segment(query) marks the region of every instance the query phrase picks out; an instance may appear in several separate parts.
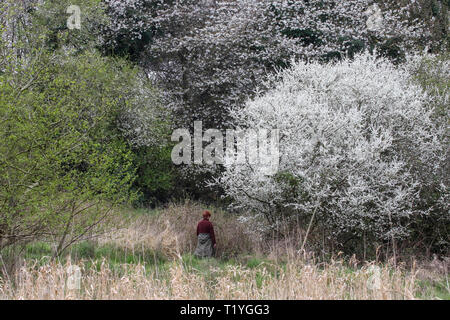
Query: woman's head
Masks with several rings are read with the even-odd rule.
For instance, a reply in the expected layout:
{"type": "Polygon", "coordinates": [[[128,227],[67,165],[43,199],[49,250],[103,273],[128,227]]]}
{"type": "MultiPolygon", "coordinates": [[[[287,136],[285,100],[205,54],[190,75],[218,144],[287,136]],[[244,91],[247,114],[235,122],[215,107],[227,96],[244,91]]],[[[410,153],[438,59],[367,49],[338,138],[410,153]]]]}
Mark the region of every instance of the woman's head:
{"type": "Polygon", "coordinates": [[[204,213],[202,214],[203,218],[208,219],[209,219],[209,218],[211,215],[210,211],[206,210],[202,212],[204,213]]]}

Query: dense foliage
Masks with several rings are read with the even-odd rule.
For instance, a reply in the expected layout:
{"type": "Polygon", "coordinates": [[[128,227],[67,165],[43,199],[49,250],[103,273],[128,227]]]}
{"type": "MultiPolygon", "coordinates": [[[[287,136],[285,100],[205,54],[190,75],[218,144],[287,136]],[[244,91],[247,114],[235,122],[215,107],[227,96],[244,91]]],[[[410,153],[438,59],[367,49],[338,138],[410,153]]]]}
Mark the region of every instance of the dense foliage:
{"type": "Polygon", "coordinates": [[[122,1],[107,0],[108,12],[112,22],[106,29],[105,46],[108,52],[127,55],[144,67],[151,76],[156,79],[165,97],[165,104],[176,113],[176,125],[191,127],[194,120],[202,120],[207,128],[224,128],[229,126],[229,106],[242,106],[247,97],[252,95],[267,74],[277,69],[288,67],[292,58],[328,60],[339,59],[369,49],[377,48],[380,53],[400,62],[408,50],[419,47],[432,46],[440,48],[443,40],[434,38],[430,27],[420,15],[428,5],[423,2],[407,2],[400,4],[396,1],[384,1],[377,5],[368,0],[323,1],[247,0],[243,1],[143,0],[122,1]]]}
{"type": "Polygon", "coordinates": [[[122,59],[103,57],[90,45],[84,49],[73,46],[65,33],[55,33],[47,28],[48,21],[39,22],[47,7],[36,7],[36,11],[29,11],[20,4],[6,3],[1,25],[8,27],[2,30],[0,48],[0,134],[1,138],[0,151],[0,247],[31,241],[39,238],[54,239],[58,245],[54,253],[59,254],[67,245],[86,236],[95,229],[105,226],[112,209],[115,205],[131,201],[136,198],[133,186],[137,171],[135,148],[146,146],[163,145],[166,124],[153,89],[137,68],[122,59]]]}
{"type": "MultiPolygon", "coordinates": [[[[434,214],[435,231],[442,224],[448,225],[450,218],[448,207],[448,138],[445,124],[433,121],[433,116],[436,111],[433,99],[417,84],[413,83],[407,65],[396,67],[388,61],[365,54],[350,60],[328,64],[298,62],[290,69],[274,77],[271,90],[247,102],[245,108],[235,111],[234,116],[241,126],[251,128],[279,129],[281,133],[280,144],[280,162],[278,174],[271,176],[266,176],[259,166],[246,163],[229,165],[219,182],[225,186],[226,194],[233,197],[237,205],[268,219],[269,227],[276,227],[281,223],[299,221],[309,222],[312,214],[329,233],[329,237],[344,239],[351,236],[376,240],[407,239],[422,219],[434,214]]],[[[444,233],[441,240],[449,235],[444,233]]]]}
{"type": "Polygon", "coordinates": [[[245,224],[272,230],[287,222],[320,229],[341,246],[350,239],[387,242],[410,239],[429,244],[433,251],[448,249],[450,228],[448,200],[448,99],[449,85],[448,0],[317,0],[301,1],[279,0],[41,0],[5,0],[0,2],[0,247],[42,238],[55,240],[57,254],[73,241],[77,241],[105,223],[115,205],[131,201],[135,205],[157,205],[173,199],[191,197],[221,204],[226,203],[251,214],[243,218],[245,224]],[[182,127],[192,130],[194,120],[201,120],[204,129],[262,128],[280,130],[280,171],[271,177],[250,164],[175,166],[171,159],[170,130],[182,127]],[[80,29],[69,29],[67,7],[77,5],[81,11],[80,29]]]}

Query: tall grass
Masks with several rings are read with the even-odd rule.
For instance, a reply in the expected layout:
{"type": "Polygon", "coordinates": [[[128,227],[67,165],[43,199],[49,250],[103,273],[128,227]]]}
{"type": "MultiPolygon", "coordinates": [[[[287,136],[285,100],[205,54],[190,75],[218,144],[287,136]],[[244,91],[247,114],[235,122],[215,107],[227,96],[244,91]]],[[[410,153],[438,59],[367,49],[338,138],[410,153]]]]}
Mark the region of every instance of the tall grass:
{"type": "Polygon", "coordinates": [[[150,271],[142,264],[121,264],[121,273],[111,269],[106,261],[101,262],[98,268],[86,268],[82,261],[78,264],[82,272],[80,289],[70,289],[67,285],[68,274],[67,270],[72,264],[69,260],[66,264],[51,262],[44,265],[28,264],[20,269],[14,277],[14,281],[3,279],[0,283],[0,299],[7,299],[412,299],[416,297],[418,288],[415,284],[414,272],[407,273],[385,266],[380,269],[379,282],[376,287],[368,285],[373,275],[368,266],[355,270],[350,270],[340,262],[335,262],[322,266],[306,264],[299,260],[291,261],[284,265],[266,266],[251,268],[241,265],[228,265],[222,268],[212,265],[205,274],[188,267],[182,259],[172,263],[166,272],[159,273],[155,270],[150,271]]]}
{"type": "MultiPolygon", "coordinates": [[[[152,212],[142,213],[129,217],[128,222],[125,227],[102,236],[99,240],[100,243],[114,243],[133,251],[138,250],[149,249],[164,253],[166,256],[174,258],[181,254],[194,251],[196,244],[196,228],[197,224],[201,219],[201,213],[205,208],[198,204],[187,201],[180,205],[172,204],[160,212],[152,212]]],[[[252,253],[258,250],[261,246],[260,242],[253,236],[246,232],[245,226],[238,221],[236,216],[220,209],[212,210],[213,214],[211,222],[213,222],[218,245],[216,255],[219,257],[229,257],[237,254],[252,253]]]]}
{"type": "Polygon", "coordinates": [[[14,272],[3,271],[0,275],[0,299],[394,299],[435,298],[437,294],[433,284],[438,284],[439,295],[444,298],[450,298],[448,275],[448,266],[440,264],[438,273],[433,273],[412,263],[408,265],[362,262],[337,256],[326,259],[298,249],[302,242],[302,231],[294,232],[283,240],[266,242],[247,231],[233,214],[214,209],[212,220],[216,230],[218,245],[217,257],[210,259],[197,259],[192,255],[196,242],[195,229],[203,207],[198,204],[187,202],[181,205],[172,205],[161,211],[134,211],[125,213],[117,222],[118,227],[111,232],[100,236],[94,241],[80,243],[71,247],[64,257],[54,260],[50,259],[52,244],[37,243],[25,248],[23,256],[14,272]],[[80,267],[81,274],[79,289],[68,286],[69,270],[74,266],[80,267]]]}

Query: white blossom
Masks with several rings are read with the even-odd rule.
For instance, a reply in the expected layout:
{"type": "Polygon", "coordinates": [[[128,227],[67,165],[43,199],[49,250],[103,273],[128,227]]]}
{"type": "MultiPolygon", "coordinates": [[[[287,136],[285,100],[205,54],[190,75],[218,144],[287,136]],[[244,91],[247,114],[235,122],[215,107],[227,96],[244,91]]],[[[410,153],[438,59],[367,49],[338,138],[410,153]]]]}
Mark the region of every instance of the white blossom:
{"type": "Polygon", "coordinates": [[[265,216],[269,222],[275,225],[284,218],[293,219],[308,217],[317,210],[317,219],[336,234],[347,233],[360,235],[364,233],[384,239],[401,238],[408,236],[410,224],[419,216],[427,213],[431,208],[418,205],[420,191],[427,186],[427,177],[438,176],[445,165],[447,153],[444,127],[436,125],[432,120],[433,109],[429,107],[430,97],[422,88],[412,82],[407,65],[396,67],[384,59],[377,59],[367,53],[350,60],[328,64],[297,62],[289,69],[273,77],[270,90],[247,102],[243,109],[234,110],[233,115],[240,126],[254,128],[276,128],[280,130],[280,170],[275,177],[262,176],[248,164],[227,166],[225,172],[217,182],[225,188],[226,194],[234,199],[237,206],[265,216]]]}
{"type": "Polygon", "coordinates": [[[113,42],[128,36],[131,41],[137,40],[145,35],[151,38],[141,51],[138,60],[144,67],[155,75],[164,95],[165,105],[175,112],[177,124],[192,125],[194,120],[202,120],[208,128],[226,128],[230,126],[228,112],[229,106],[242,106],[248,96],[252,96],[266,76],[278,68],[283,68],[289,65],[291,58],[314,59],[329,59],[336,56],[344,56],[369,46],[375,39],[382,44],[384,39],[396,38],[401,39],[401,49],[407,49],[415,44],[416,40],[427,34],[420,22],[408,20],[408,12],[412,4],[397,9],[390,3],[380,8],[377,14],[384,21],[375,31],[367,27],[369,17],[367,11],[372,4],[371,0],[315,0],[307,1],[263,0],[214,1],[180,0],[176,1],[122,0],[106,0],[112,22],[108,39],[113,42]]]}

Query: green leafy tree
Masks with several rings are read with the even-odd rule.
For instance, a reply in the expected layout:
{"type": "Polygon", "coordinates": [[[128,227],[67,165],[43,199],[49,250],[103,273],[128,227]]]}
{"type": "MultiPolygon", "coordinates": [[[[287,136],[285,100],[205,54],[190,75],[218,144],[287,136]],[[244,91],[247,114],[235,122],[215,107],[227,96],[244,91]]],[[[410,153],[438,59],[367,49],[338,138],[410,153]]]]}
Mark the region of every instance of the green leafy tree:
{"type": "Polygon", "coordinates": [[[47,27],[39,22],[39,16],[24,7],[11,2],[7,13],[0,16],[0,242],[0,249],[15,244],[22,244],[38,239],[45,239],[55,243],[55,255],[59,254],[72,243],[90,236],[107,227],[116,206],[137,199],[132,186],[136,176],[135,155],[132,150],[136,145],[156,143],[158,137],[147,138],[153,133],[158,136],[164,126],[164,121],[158,118],[157,103],[154,91],[136,67],[120,59],[102,57],[95,49],[89,48],[78,50],[68,43],[55,48],[48,44],[52,34],[47,27]],[[155,117],[135,120],[131,115],[146,111],[155,117]],[[133,131],[150,130],[137,141],[133,131]]]}

